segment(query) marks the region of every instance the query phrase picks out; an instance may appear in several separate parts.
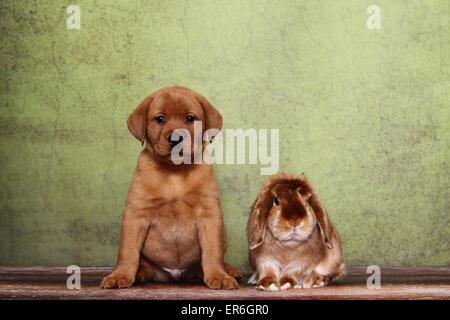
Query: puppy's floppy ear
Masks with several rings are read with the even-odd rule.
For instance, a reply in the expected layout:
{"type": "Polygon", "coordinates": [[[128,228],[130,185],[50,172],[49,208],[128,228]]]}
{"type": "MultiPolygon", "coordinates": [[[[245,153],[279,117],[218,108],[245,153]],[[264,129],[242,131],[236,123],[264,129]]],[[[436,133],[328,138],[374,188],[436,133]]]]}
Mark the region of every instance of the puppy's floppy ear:
{"type": "Polygon", "coordinates": [[[255,201],[252,207],[252,211],[248,222],[247,229],[247,233],[249,245],[249,249],[252,250],[257,248],[263,243],[265,235],[267,223],[268,214],[273,202],[271,193],[269,188],[264,188],[260,193],[258,197],[255,201]]]}
{"type": "MultiPolygon", "coordinates": [[[[221,130],[223,121],[221,115],[218,111],[204,96],[197,94],[196,97],[203,109],[205,114],[205,126],[204,130],[213,129],[221,130]]],[[[211,141],[212,141],[214,137],[215,136],[212,136],[207,138],[211,141]]]]}
{"type": "Polygon", "coordinates": [[[127,123],[129,131],[133,134],[134,137],[140,141],[143,145],[146,138],[146,132],[148,120],[148,113],[149,107],[153,100],[153,96],[147,96],[130,115],[128,118],[127,123]]]}

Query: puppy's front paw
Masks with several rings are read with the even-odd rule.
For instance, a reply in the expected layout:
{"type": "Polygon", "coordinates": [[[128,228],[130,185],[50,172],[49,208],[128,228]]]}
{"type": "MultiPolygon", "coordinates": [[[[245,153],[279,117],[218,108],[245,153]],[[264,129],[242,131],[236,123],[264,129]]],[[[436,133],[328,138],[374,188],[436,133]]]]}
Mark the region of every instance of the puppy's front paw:
{"type": "Polygon", "coordinates": [[[142,284],[150,280],[151,279],[152,271],[149,267],[147,267],[144,265],[140,265],[138,269],[136,274],[135,281],[136,283],[140,283],[142,284]]]}
{"type": "Polygon", "coordinates": [[[227,274],[223,274],[219,273],[221,274],[213,274],[210,276],[205,277],[204,281],[207,286],[212,289],[236,289],[239,287],[237,281],[232,277],[227,274]]]}
{"type": "Polygon", "coordinates": [[[240,272],[236,268],[231,265],[227,264],[225,264],[225,269],[228,274],[232,277],[239,281],[242,279],[242,276],[240,272]]]}
{"type": "Polygon", "coordinates": [[[280,290],[280,286],[278,282],[275,280],[271,278],[262,278],[258,283],[256,287],[257,290],[270,291],[278,291],[280,290]]]}
{"type": "Polygon", "coordinates": [[[106,289],[123,288],[127,288],[131,287],[133,282],[133,278],[127,274],[122,272],[117,272],[115,271],[108,275],[109,276],[104,277],[100,285],[101,288],[106,289]]]}

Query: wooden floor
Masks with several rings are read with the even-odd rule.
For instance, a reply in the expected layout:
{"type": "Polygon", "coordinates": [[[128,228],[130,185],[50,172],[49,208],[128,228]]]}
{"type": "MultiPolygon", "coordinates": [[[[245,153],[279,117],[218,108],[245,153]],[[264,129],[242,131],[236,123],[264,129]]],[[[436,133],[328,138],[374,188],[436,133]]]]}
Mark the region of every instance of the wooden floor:
{"type": "MultiPolygon", "coordinates": [[[[445,299],[450,300],[450,267],[424,268],[382,268],[382,281],[380,289],[368,289],[366,285],[367,275],[364,268],[349,268],[347,276],[337,283],[324,288],[310,289],[297,289],[275,292],[264,292],[255,290],[253,286],[242,284],[240,289],[231,291],[220,291],[207,289],[202,283],[150,283],[143,285],[137,285],[129,289],[113,290],[103,290],[98,287],[101,277],[109,272],[111,268],[82,268],[81,275],[82,288],[78,290],[69,290],[66,286],[66,280],[69,275],[65,273],[65,268],[59,267],[32,267],[28,268],[8,267],[0,267],[0,299],[168,299],[185,299],[189,300],[208,299],[218,299],[222,300],[235,299],[255,299],[259,300],[270,299],[381,299],[445,299]]],[[[248,274],[245,269],[243,274],[248,274]]]]}

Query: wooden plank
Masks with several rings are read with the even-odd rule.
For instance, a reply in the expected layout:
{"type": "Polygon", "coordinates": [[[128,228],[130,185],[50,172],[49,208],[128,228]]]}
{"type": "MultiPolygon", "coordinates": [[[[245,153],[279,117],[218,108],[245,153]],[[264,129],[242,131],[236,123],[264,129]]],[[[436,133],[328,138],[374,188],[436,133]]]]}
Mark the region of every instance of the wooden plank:
{"type": "MultiPolygon", "coordinates": [[[[29,274],[36,275],[61,275],[66,273],[67,267],[59,266],[32,266],[28,267],[6,266],[0,266],[0,275],[25,275],[29,274]]],[[[93,276],[102,276],[112,271],[114,267],[81,267],[81,271],[84,275],[93,276]]]]}
{"type": "MultiPolygon", "coordinates": [[[[445,267],[442,266],[438,267],[381,267],[381,271],[383,279],[399,281],[419,281],[422,279],[425,281],[437,281],[450,282],[450,267],[445,267]]],[[[26,267],[4,266],[0,266],[0,280],[15,279],[15,278],[24,279],[38,278],[51,280],[54,276],[55,279],[67,277],[66,271],[66,267],[58,266],[38,266],[26,267]]],[[[366,271],[366,267],[349,267],[343,280],[345,282],[347,281],[352,282],[360,280],[365,280],[369,275],[366,271]]],[[[113,267],[81,267],[81,275],[91,277],[102,277],[112,271],[113,267]]],[[[240,268],[245,280],[251,275],[252,271],[248,268],[240,268]]]]}
{"type": "Polygon", "coordinates": [[[132,299],[139,300],[146,299],[182,300],[214,299],[222,300],[239,299],[254,299],[261,300],[284,299],[309,300],[326,299],[375,299],[379,300],[394,299],[450,299],[450,285],[384,285],[379,289],[369,289],[360,285],[352,285],[336,284],[324,288],[310,289],[295,289],[286,291],[266,292],[255,290],[253,286],[242,286],[239,290],[227,291],[211,290],[200,284],[175,284],[171,283],[165,284],[153,283],[135,286],[128,289],[104,290],[95,285],[83,286],[81,290],[69,290],[61,285],[36,285],[27,283],[19,284],[10,284],[0,283],[0,299],[110,299],[115,300],[132,299]]]}
{"type": "MultiPolygon", "coordinates": [[[[450,277],[450,267],[444,266],[439,266],[435,267],[381,267],[382,273],[389,276],[443,276],[450,277]]],[[[52,275],[65,274],[67,266],[32,266],[28,267],[6,266],[0,266],[0,275],[15,274],[41,274],[52,275]]],[[[81,267],[82,273],[86,275],[99,276],[105,275],[113,270],[113,267],[81,267]]],[[[366,267],[347,267],[347,276],[367,276],[366,267]]],[[[248,268],[240,268],[242,273],[247,275],[253,272],[248,268]]]]}
{"type": "MultiPolygon", "coordinates": [[[[348,268],[348,275],[337,283],[324,288],[310,289],[297,289],[279,292],[263,292],[255,290],[253,286],[243,284],[239,290],[229,291],[222,291],[210,290],[200,282],[182,283],[151,283],[143,285],[136,285],[129,289],[113,290],[103,290],[99,288],[100,279],[113,269],[109,267],[87,267],[81,269],[82,281],[82,290],[69,290],[66,286],[67,275],[65,267],[13,267],[1,266],[0,271],[0,299],[145,299],[219,299],[223,300],[232,299],[373,299],[450,299],[450,267],[425,267],[413,268],[391,267],[382,268],[382,280],[380,289],[368,289],[366,285],[367,274],[365,267],[348,268]]],[[[243,273],[248,277],[250,269],[242,269],[243,273]]]]}

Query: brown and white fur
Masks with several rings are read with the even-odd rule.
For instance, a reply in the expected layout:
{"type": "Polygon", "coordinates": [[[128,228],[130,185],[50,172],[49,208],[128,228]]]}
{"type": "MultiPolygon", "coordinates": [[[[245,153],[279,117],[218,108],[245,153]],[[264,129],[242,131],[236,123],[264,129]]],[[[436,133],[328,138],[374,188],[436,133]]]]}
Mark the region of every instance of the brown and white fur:
{"type": "Polygon", "coordinates": [[[262,290],[282,290],[294,288],[309,288],[320,287],[328,284],[344,272],[345,267],[342,261],[341,245],[340,238],[337,231],[331,222],[325,209],[307,178],[303,174],[299,176],[282,174],[273,176],[264,184],[260,193],[253,205],[247,228],[249,247],[249,258],[251,267],[256,271],[250,279],[248,283],[257,283],[256,288],[262,290]]]}

